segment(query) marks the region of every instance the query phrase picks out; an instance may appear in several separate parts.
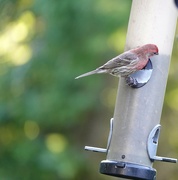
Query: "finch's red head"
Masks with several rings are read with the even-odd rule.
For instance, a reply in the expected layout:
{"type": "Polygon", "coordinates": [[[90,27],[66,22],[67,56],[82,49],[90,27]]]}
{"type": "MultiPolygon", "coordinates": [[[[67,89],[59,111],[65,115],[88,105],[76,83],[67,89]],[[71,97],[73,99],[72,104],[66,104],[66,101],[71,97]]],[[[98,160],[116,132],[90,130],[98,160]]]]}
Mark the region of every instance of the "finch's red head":
{"type": "Polygon", "coordinates": [[[158,51],[159,51],[157,46],[153,44],[148,44],[141,46],[135,49],[133,49],[134,53],[138,54],[136,55],[143,57],[141,56],[146,56],[148,58],[152,57],[150,56],[158,55],[158,51]]]}
{"type": "Polygon", "coordinates": [[[148,58],[152,57],[150,56],[158,55],[158,53],[159,51],[157,46],[153,44],[145,44],[147,45],[142,45],[144,46],[140,47],[144,53],[145,53],[148,58]]]}

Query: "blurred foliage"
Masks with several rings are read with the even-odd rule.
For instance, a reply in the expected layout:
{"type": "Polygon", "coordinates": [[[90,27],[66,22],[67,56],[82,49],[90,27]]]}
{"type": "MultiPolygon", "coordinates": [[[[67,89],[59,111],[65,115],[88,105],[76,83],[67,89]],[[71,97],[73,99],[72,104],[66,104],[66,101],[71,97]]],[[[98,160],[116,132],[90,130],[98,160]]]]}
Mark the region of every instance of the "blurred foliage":
{"type": "MultiPolygon", "coordinates": [[[[105,156],[99,155],[94,155],[83,151],[83,147],[89,143],[97,144],[95,146],[105,146],[108,133],[109,125],[108,120],[113,114],[115,99],[117,88],[117,78],[112,78],[108,76],[95,76],[95,81],[91,78],[76,80],[73,79],[79,75],[93,69],[123,51],[130,9],[131,1],[117,0],[108,1],[104,0],[85,0],[73,1],[67,0],[63,1],[51,0],[53,1],[35,0],[0,0],[0,7],[0,109],[0,179],[10,180],[47,179],[73,180],[88,179],[114,179],[116,178],[104,176],[98,173],[98,167],[101,160],[105,159],[105,156]]],[[[178,91],[177,87],[178,67],[178,40],[175,38],[174,49],[164,107],[162,120],[163,128],[159,151],[162,154],[170,153],[169,156],[177,156],[178,152],[178,148],[175,137],[178,137],[178,132],[176,128],[178,124],[176,121],[178,114],[178,91]]],[[[162,168],[161,164],[156,164],[158,171],[158,179],[166,180],[168,179],[175,180],[178,176],[176,167],[172,165],[170,171],[167,164],[162,168]]]]}

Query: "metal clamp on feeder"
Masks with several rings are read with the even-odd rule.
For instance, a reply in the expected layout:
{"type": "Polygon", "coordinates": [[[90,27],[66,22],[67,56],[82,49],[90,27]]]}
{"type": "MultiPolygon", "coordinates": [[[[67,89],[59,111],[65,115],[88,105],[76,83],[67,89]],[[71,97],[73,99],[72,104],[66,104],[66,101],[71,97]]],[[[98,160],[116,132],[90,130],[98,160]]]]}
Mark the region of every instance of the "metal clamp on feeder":
{"type": "Polygon", "coordinates": [[[139,88],[143,86],[148,82],[151,77],[153,69],[152,63],[150,59],[149,60],[147,64],[143,69],[132,74],[125,79],[127,84],[133,88],[139,88]]]}
{"type": "Polygon", "coordinates": [[[107,153],[107,152],[109,148],[112,135],[113,129],[113,118],[111,118],[110,123],[110,130],[108,139],[107,148],[106,149],[104,148],[93,147],[89,146],[85,146],[85,148],[84,149],[88,151],[98,152],[103,153],[107,153]]]}
{"type": "Polygon", "coordinates": [[[175,163],[177,162],[177,159],[164,157],[156,156],[156,153],[158,144],[158,140],[159,138],[161,125],[159,124],[155,126],[150,133],[148,138],[147,147],[148,154],[150,158],[151,161],[162,161],[166,162],[175,163]]]}

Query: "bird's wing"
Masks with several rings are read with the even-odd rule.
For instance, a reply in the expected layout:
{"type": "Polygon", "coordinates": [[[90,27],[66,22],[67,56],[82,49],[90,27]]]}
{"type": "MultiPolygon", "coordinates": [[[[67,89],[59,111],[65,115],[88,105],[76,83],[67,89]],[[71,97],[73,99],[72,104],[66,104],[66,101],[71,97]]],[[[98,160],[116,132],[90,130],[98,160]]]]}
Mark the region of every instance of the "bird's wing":
{"type": "Polygon", "coordinates": [[[126,66],[132,63],[134,59],[134,63],[138,58],[138,57],[135,53],[131,52],[128,52],[128,51],[124,53],[117,56],[109,61],[105,64],[102,66],[98,68],[101,69],[111,69],[119,67],[126,66]]]}

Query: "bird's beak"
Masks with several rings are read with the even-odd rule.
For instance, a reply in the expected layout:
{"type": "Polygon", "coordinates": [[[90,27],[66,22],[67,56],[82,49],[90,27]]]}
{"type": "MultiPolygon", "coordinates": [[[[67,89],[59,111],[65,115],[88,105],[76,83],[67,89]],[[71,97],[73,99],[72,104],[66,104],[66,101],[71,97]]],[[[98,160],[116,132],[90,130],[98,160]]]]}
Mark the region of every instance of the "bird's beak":
{"type": "Polygon", "coordinates": [[[159,55],[159,53],[154,53],[154,55],[159,55]]]}

